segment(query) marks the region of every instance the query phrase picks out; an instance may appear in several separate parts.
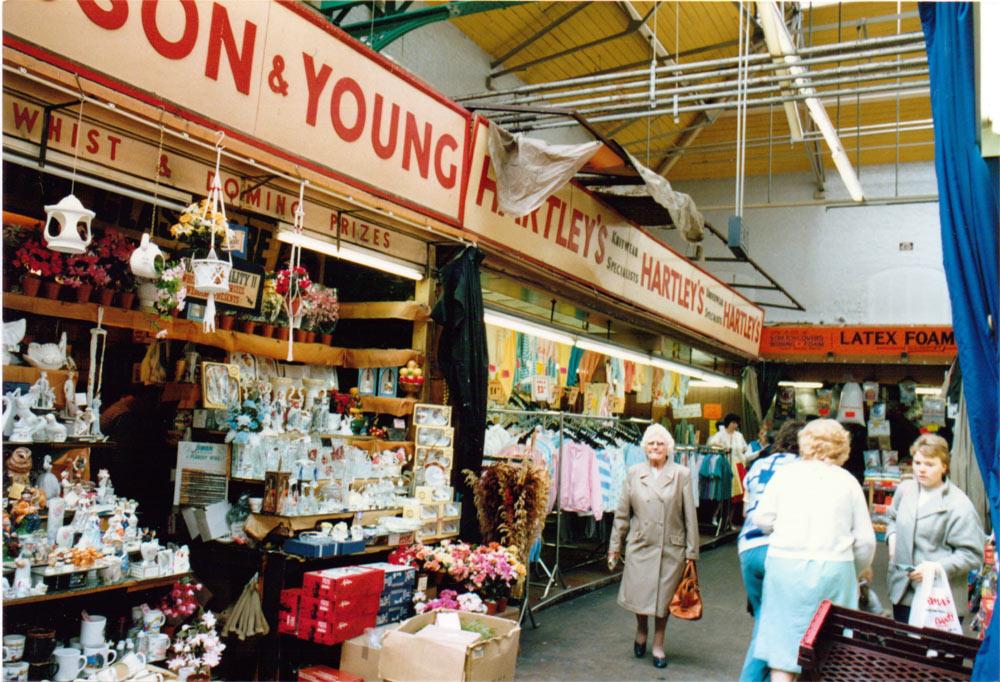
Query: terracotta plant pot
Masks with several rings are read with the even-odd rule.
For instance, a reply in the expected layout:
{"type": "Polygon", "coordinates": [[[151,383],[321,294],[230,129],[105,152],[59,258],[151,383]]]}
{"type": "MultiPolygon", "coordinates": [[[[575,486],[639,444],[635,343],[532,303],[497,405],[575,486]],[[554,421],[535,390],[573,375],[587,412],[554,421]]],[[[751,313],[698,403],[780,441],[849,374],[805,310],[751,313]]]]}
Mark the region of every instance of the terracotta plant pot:
{"type": "Polygon", "coordinates": [[[62,288],[61,284],[54,282],[44,282],[41,287],[41,295],[46,298],[53,299],[58,299],[62,288]]]}
{"type": "Polygon", "coordinates": [[[21,287],[24,294],[31,297],[37,296],[41,285],[41,280],[37,277],[30,275],[23,277],[21,284],[21,287]]]}
{"type": "Polygon", "coordinates": [[[102,306],[106,307],[110,307],[113,303],[115,291],[109,288],[105,288],[100,290],[99,289],[97,302],[102,306]]]}
{"type": "Polygon", "coordinates": [[[133,308],[136,296],[136,294],[133,290],[129,292],[120,292],[120,307],[127,310],[131,310],[133,308]]]}
{"type": "Polygon", "coordinates": [[[307,342],[307,337],[308,331],[301,329],[294,329],[294,340],[301,343],[303,342],[307,342]]]}
{"type": "Polygon", "coordinates": [[[88,303],[93,292],[93,286],[90,284],[82,284],[74,290],[76,303],[88,303]]]}
{"type": "Polygon", "coordinates": [[[260,335],[267,338],[273,338],[274,334],[274,325],[270,323],[261,323],[261,330],[260,335]]]}
{"type": "Polygon", "coordinates": [[[175,308],[171,309],[170,313],[171,317],[176,318],[180,317],[181,310],[175,307],[175,308]]]}
{"type": "Polygon", "coordinates": [[[195,674],[187,676],[187,682],[210,682],[211,678],[209,674],[200,673],[202,674],[195,674]]]}
{"type": "Polygon", "coordinates": [[[333,344],[333,333],[325,333],[320,335],[320,342],[325,345],[329,346],[333,344]]]}
{"type": "Polygon", "coordinates": [[[287,341],[289,337],[289,327],[278,327],[276,331],[277,337],[280,341],[281,340],[287,341]]]}
{"type": "Polygon", "coordinates": [[[485,600],[484,602],[487,608],[487,615],[495,615],[498,610],[498,605],[496,601],[492,600],[485,600]]]}
{"type": "Polygon", "coordinates": [[[307,331],[305,335],[307,343],[316,343],[316,331],[311,331],[307,331]]]}
{"type": "Polygon", "coordinates": [[[508,607],[508,597],[503,597],[496,600],[497,606],[497,612],[500,614],[504,613],[508,607]]]}
{"type": "Polygon", "coordinates": [[[239,326],[240,332],[248,334],[254,334],[256,327],[256,322],[252,320],[241,320],[239,326]]]}
{"type": "Polygon", "coordinates": [[[219,315],[217,318],[217,328],[225,330],[233,330],[236,320],[235,316],[231,315],[219,315]]]}

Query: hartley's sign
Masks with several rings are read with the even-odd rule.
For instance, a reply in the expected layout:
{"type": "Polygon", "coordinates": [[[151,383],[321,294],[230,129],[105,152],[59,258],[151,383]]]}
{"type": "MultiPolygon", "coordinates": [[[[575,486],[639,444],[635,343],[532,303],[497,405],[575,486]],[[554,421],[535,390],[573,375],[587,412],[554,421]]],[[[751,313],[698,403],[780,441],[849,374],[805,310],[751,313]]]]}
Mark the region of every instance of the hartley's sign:
{"type": "Polygon", "coordinates": [[[204,1],[61,0],[50,2],[14,2],[3,4],[4,45],[81,74],[126,94],[175,110],[185,117],[213,128],[221,127],[268,152],[456,224],[459,220],[469,114],[385,59],[343,34],[311,9],[292,2],[204,1]]]}
{"type": "Polygon", "coordinates": [[[486,144],[486,124],[479,124],[475,141],[465,211],[465,228],[484,238],[512,250],[525,258],[655,313],[681,326],[751,355],[757,356],[764,313],[743,297],[669,248],[627,222],[615,212],[572,183],[565,186],[529,215],[516,219],[499,212],[496,195],[496,182],[486,144]]]}

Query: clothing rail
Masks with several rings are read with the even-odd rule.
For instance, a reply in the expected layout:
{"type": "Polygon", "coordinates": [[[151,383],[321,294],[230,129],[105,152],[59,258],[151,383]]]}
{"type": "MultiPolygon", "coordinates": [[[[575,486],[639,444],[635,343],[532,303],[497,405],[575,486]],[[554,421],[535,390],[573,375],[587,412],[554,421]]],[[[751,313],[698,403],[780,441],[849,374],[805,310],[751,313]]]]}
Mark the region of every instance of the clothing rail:
{"type": "MultiPolygon", "coordinates": [[[[560,481],[562,464],[564,460],[565,434],[567,423],[592,421],[640,425],[647,425],[653,422],[647,419],[577,414],[550,410],[535,410],[500,408],[488,408],[488,415],[501,415],[517,417],[531,417],[552,418],[558,420],[559,454],[552,483],[555,497],[554,509],[550,514],[555,515],[555,542],[543,542],[543,546],[554,547],[554,562],[551,569],[545,564],[540,554],[536,561],[528,563],[538,563],[547,578],[540,601],[533,607],[527,607],[529,600],[530,571],[525,587],[525,595],[521,616],[522,620],[526,607],[533,624],[538,627],[534,617],[534,612],[563,597],[563,595],[548,597],[552,587],[558,582],[565,591],[588,590],[602,580],[600,578],[572,588],[568,586],[563,578],[564,571],[582,567],[603,559],[603,552],[601,559],[588,558],[583,561],[564,568],[562,550],[582,548],[574,545],[567,545],[563,540],[563,511],[560,496],[560,481]]],[[[506,458],[495,458],[484,455],[484,460],[501,460],[506,458]]],[[[610,510],[612,516],[615,510],[610,510]]]]}

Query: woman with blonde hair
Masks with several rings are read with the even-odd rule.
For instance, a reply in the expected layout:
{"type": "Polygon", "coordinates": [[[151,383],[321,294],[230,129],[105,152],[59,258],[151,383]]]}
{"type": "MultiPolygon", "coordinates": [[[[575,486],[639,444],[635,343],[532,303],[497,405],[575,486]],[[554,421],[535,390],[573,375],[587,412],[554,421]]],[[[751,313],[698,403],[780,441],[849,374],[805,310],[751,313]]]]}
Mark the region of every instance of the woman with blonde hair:
{"type": "Polygon", "coordinates": [[[798,645],[817,607],[825,598],[840,606],[858,608],[857,575],[870,567],[876,544],[865,497],[859,483],[842,466],[849,456],[850,440],[847,431],[833,419],[817,419],[805,425],[798,434],[799,460],[785,465],[774,474],[752,516],[753,523],[770,536],[765,566],[761,608],[753,657],[767,662],[773,680],[792,680],[801,670],[797,663],[798,645]]]}
{"type": "Polygon", "coordinates": [[[889,551],[888,584],[894,619],[907,623],[916,586],[924,579],[932,579],[935,564],[941,564],[949,578],[961,576],[982,563],[984,536],[979,517],[965,492],[947,482],[950,460],[948,444],[941,436],[925,434],[917,438],[910,449],[915,479],[904,481],[899,485],[890,508],[886,536],[889,551]]]}
{"type": "Polygon", "coordinates": [[[652,424],[646,429],[642,442],[648,462],[635,465],[629,469],[615,515],[608,551],[608,567],[614,567],[621,555],[622,542],[626,544],[625,563],[618,600],[619,605],[637,615],[637,628],[634,644],[634,655],[641,658],[645,655],[648,635],[648,617],[653,616],[655,621],[652,648],[654,667],[665,668],[667,663],[664,647],[664,637],[669,605],[687,564],[698,560],[700,541],[689,469],[673,462],[674,439],[662,425],[652,424]]]}

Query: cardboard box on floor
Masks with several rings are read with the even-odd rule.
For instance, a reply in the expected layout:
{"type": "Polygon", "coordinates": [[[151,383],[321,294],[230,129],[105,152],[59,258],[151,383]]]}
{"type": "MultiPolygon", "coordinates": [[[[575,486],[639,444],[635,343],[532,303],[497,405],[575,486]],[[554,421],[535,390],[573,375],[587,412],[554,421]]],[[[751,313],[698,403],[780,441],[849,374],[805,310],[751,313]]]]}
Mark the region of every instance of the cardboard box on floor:
{"type": "MultiPolygon", "coordinates": [[[[381,682],[382,678],[379,675],[379,663],[381,647],[370,647],[370,635],[366,634],[348,640],[342,643],[339,670],[356,675],[363,678],[365,682],[381,682]]],[[[392,623],[375,628],[375,635],[381,638],[388,632],[397,628],[400,623],[392,623]]]]}
{"type": "Polygon", "coordinates": [[[397,629],[387,633],[383,641],[378,668],[380,678],[393,682],[423,682],[427,680],[442,682],[500,682],[513,681],[519,647],[520,628],[516,621],[479,614],[448,611],[421,614],[402,623],[397,629]],[[424,627],[436,622],[438,613],[456,613],[462,624],[475,620],[490,627],[495,634],[494,638],[467,646],[459,643],[438,641],[420,637],[416,633],[424,627]]]}

